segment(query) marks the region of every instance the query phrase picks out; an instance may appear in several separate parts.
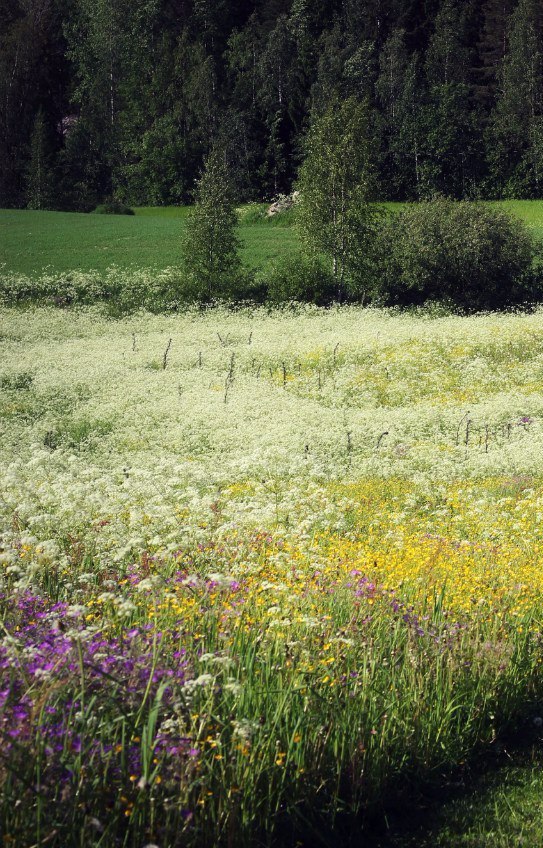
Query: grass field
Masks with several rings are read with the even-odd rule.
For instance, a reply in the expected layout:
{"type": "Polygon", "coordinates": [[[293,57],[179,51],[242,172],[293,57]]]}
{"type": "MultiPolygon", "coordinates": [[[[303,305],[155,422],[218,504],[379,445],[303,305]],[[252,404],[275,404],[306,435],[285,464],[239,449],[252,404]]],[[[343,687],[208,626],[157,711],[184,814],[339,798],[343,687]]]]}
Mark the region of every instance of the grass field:
{"type": "Polygon", "coordinates": [[[386,837],[374,839],[374,848],[480,848],[541,848],[543,841],[541,822],[543,810],[543,791],[541,738],[520,750],[499,745],[492,762],[487,762],[473,773],[459,771],[452,779],[445,781],[438,791],[422,793],[411,807],[408,825],[402,813],[389,814],[389,828],[386,837]]]}
{"type": "MultiPolygon", "coordinates": [[[[408,799],[407,788],[435,782],[496,746],[505,727],[530,739],[543,702],[541,527],[543,504],[543,341],[541,313],[432,318],[356,308],[286,312],[209,310],[174,316],[136,315],[112,322],[95,309],[1,310],[0,459],[3,471],[0,505],[0,729],[4,742],[0,766],[0,828],[6,845],[49,845],[55,848],[257,846],[360,845],[362,829],[390,799],[408,799]]],[[[521,767],[523,789],[503,778],[479,797],[484,816],[465,825],[465,842],[455,841],[464,801],[434,822],[427,844],[504,845],[518,833],[519,820],[505,814],[510,790],[534,813],[538,785],[530,762],[521,767]]]]}
{"type": "MultiPolygon", "coordinates": [[[[0,211],[0,267],[4,264],[4,270],[30,276],[39,276],[45,268],[53,272],[104,270],[113,265],[123,268],[151,268],[162,269],[180,265],[182,260],[181,246],[184,221],[188,208],[137,209],[135,217],[12,210],[0,211]]],[[[249,267],[258,268],[293,249],[297,240],[291,227],[278,226],[276,222],[254,222],[243,224],[243,215],[240,230],[243,247],[243,260],[249,267]]]]}
{"type": "MultiPolygon", "coordinates": [[[[183,224],[189,209],[172,207],[137,209],[135,217],[10,210],[0,211],[0,268],[4,264],[4,271],[38,277],[45,268],[54,273],[78,270],[85,271],[96,270],[100,272],[113,265],[123,268],[148,268],[163,269],[180,265],[183,224]]],[[[243,260],[251,268],[264,267],[274,259],[287,255],[295,249],[298,241],[289,219],[260,220],[255,212],[265,207],[244,207],[241,215],[240,235],[243,245],[243,260]]],[[[543,201],[507,201],[498,205],[521,218],[543,236],[543,201]]],[[[399,208],[401,204],[386,204],[391,210],[399,208]]]]}

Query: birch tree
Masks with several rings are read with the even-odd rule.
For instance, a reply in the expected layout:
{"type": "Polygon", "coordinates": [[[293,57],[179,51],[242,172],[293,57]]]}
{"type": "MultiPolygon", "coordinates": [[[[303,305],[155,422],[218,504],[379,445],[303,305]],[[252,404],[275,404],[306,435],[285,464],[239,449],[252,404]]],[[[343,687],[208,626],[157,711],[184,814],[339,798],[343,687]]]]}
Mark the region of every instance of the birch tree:
{"type": "Polygon", "coordinates": [[[343,301],[346,296],[364,296],[371,284],[375,233],[379,212],[371,202],[374,181],[371,162],[368,106],[351,97],[341,102],[332,102],[324,113],[313,120],[305,142],[305,158],[300,171],[298,186],[300,198],[297,214],[297,226],[305,252],[312,257],[325,256],[330,261],[338,302],[343,301]]]}

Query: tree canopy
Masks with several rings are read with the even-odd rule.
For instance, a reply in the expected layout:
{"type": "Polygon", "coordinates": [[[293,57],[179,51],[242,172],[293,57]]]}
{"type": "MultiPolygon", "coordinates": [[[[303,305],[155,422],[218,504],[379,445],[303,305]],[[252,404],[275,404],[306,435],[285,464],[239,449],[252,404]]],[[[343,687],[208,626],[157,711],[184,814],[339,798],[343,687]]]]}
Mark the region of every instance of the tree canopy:
{"type": "Polygon", "coordinates": [[[265,199],[291,190],[301,162],[305,135],[312,118],[337,100],[366,105],[378,193],[386,199],[425,199],[439,193],[458,198],[541,197],[543,166],[543,11],[539,0],[396,0],[392,2],[345,0],[121,0],[0,0],[0,206],[22,206],[35,201],[39,162],[46,161],[47,181],[46,204],[55,208],[86,210],[113,195],[130,204],[173,204],[189,201],[204,161],[215,143],[222,144],[238,201],[265,199]]]}

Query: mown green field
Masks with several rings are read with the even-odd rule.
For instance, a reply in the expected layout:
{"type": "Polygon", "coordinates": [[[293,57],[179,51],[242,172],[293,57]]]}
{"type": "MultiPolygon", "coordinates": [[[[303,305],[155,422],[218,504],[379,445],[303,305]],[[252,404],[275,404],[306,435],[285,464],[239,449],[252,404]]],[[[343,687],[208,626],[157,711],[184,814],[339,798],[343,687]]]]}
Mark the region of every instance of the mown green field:
{"type": "MultiPolygon", "coordinates": [[[[182,261],[182,236],[188,208],[139,208],[134,216],[117,216],[19,210],[0,210],[0,267],[3,263],[7,271],[30,276],[37,276],[45,269],[52,272],[103,270],[113,265],[123,268],[155,268],[162,269],[180,265],[182,261]]],[[[291,251],[297,243],[296,235],[292,227],[278,225],[276,221],[259,220],[253,209],[250,216],[242,213],[240,230],[243,260],[249,267],[258,268],[291,251]]]]}
{"type": "MultiPolygon", "coordinates": [[[[32,276],[40,275],[46,267],[50,272],[104,270],[111,266],[165,269],[182,263],[182,235],[188,207],[150,207],[137,209],[134,217],[20,210],[0,210],[0,263],[6,271],[32,276]]],[[[292,218],[270,219],[261,216],[264,205],[253,206],[240,209],[240,234],[244,262],[251,268],[265,267],[268,263],[293,251],[297,244],[297,237],[292,225],[292,218]]],[[[503,201],[500,205],[543,234],[543,201],[503,201]]],[[[386,207],[392,210],[401,208],[401,204],[388,203],[386,207]]]]}
{"type": "Polygon", "coordinates": [[[452,779],[444,782],[438,791],[424,793],[410,809],[409,821],[406,821],[405,810],[389,817],[389,830],[383,838],[376,837],[373,848],[518,848],[543,848],[543,835],[541,824],[543,809],[542,791],[543,787],[542,767],[543,756],[540,738],[535,743],[519,750],[510,750],[507,746],[497,745],[494,763],[485,762],[478,774],[472,775],[460,772],[452,779]]]}

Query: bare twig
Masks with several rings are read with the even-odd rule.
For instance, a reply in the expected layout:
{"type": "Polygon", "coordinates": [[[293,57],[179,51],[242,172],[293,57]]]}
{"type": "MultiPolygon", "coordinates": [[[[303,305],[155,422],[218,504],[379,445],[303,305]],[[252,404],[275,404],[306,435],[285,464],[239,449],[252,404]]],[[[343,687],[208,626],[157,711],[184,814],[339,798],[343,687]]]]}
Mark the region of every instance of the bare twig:
{"type": "Polygon", "coordinates": [[[469,416],[470,412],[469,410],[460,420],[458,424],[456,435],[456,445],[458,446],[460,442],[460,433],[462,425],[465,420],[468,416],[469,416]]]}
{"type": "Polygon", "coordinates": [[[231,383],[228,376],[227,376],[225,380],[225,385],[224,402],[225,406],[227,403],[229,391],[232,384],[231,383]]]}
{"type": "Polygon", "coordinates": [[[349,467],[352,465],[352,453],[353,449],[352,438],[352,431],[347,431],[347,459],[349,467]]]}
{"type": "Polygon", "coordinates": [[[233,352],[230,359],[230,361],[228,373],[228,378],[229,378],[231,382],[233,382],[234,376],[234,369],[235,355],[233,352]]]}
{"type": "Polygon", "coordinates": [[[167,366],[167,362],[168,356],[172,343],[172,338],[170,338],[167,346],[163,356],[163,370],[165,370],[167,366]]]}
{"type": "Polygon", "coordinates": [[[231,388],[234,382],[234,369],[235,355],[233,352],[230,359],[229,369],[225,380],[225,384],[224,403],[226,404],[228,399],[228,395],[231,388]]]}
{"type": "Polygon", "coordinates": [[[389,431],[384,431],[379,437],[376,446],[376,450],[378,450],[384,438],[388,435],[389,435],[389,431]]]}

